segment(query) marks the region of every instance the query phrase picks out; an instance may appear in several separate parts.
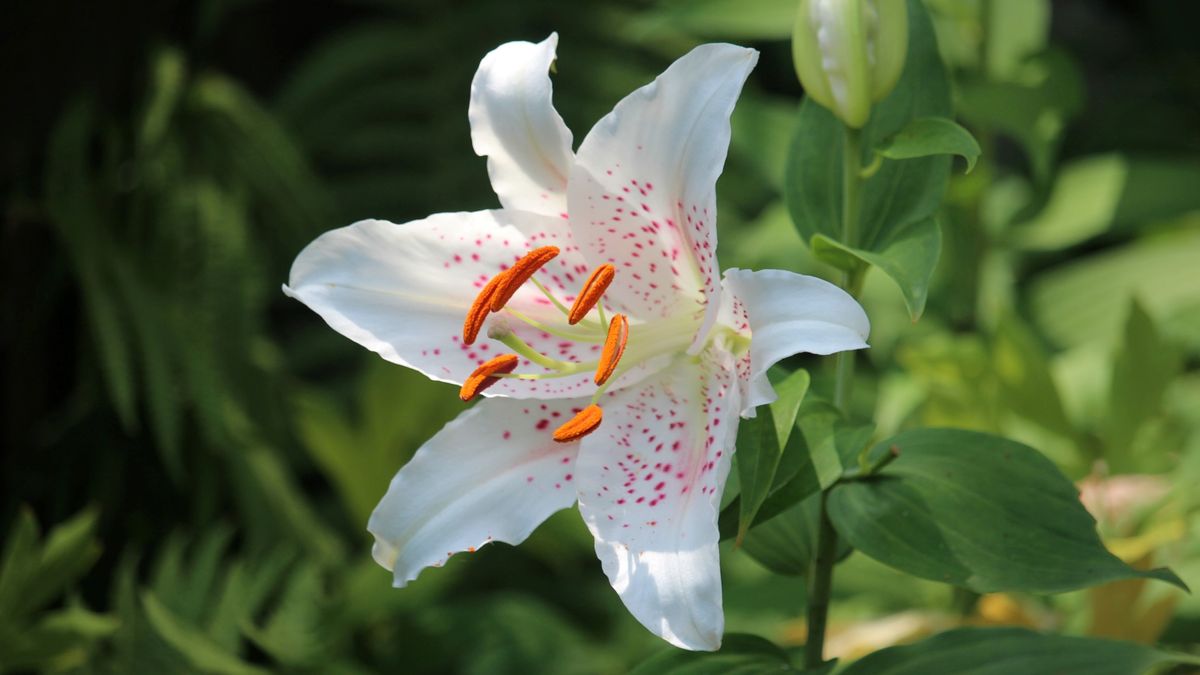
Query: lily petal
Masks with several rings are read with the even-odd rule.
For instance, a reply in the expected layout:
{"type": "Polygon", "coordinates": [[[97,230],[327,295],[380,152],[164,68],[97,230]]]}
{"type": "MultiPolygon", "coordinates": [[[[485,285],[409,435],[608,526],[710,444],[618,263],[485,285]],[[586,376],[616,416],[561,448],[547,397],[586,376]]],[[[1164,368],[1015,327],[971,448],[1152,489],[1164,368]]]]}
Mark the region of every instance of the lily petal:
{"type": "MultiPolygon", "coordinates": [[[[824,355],[842,351],[866,348],[870,325],[867,315],[855,299],[839,287],[818,278],[780,270],[755,271],[732,269],[725,272],[724,289],[732,298],[726,299],[742,317],[734,321],[747,324],[752,334],[750,349],[749,395],[744,404],[746,410],[774,400],[775,394],[766,376],[767,370],[783,358],[802,352],[824,355]]],[[[743,330],[742,325],[734,325],[734,329],[743,330]]]]}
{"type": "Polygon", "coordinates": [[[724,164],[730,137],[729,118],[746,77],[757,61],[757,51],[726,44],[702,45],[678,60],[652,83],[633,92],[597,123],[580,146],[570,176],[568,201],[574,235],[593,265],[607,262],[616,265],[617,276],[606,297],[617,311],[642,317],[667,316],[679,311],[678,302],[719,303],[716,228],[715,184],[724,164]]]}
{"type": "Polygon", "coordinates": [[[552,87],[548,71],[554,61],[558,37],[556,32],[540,43],[512,42],[501,45],[484,57],[473,79],[468,113],[474,150],[479,156],[488,156],[488,170],[493,188],[505,208],[524,210],[565,219],[567,178],[572,160],[572,135],[552,105],[552,87]]]}
{"type": "MultiPolygon", "coordinates": [[[[325,233],[303,250],[294,262],[285,292],[315,310],[336,330],[389,361],[415,369],[436,380],[460,384],[479,365],[506,348],[483,336],[473,345],[464,345],[461,336],[463,319],[476,294],[488,280],[533,247],[553,244],[563,252],[537,273],[547,286],[569,301],[589,269],[576,251],[564,220],[516,211],[486,211],[469,213],[440,214],[402,225],[372,219],[325,233]]],[[[530,398],[555,398],[588,394],[595,390],[590,372],[572,376],[535,381],[506,379],[489,388],[485,395],[530,398]]],[[[598,357],[599,345],[564,341],[497,313],[489,321],[506,320],[514,332],[537,350],[556,358],[586,362],[598,357]]],[[[508,305],[536,319],[561,321],[561,314],[531,285],[518,291],[508,305]]],[[[633,369],[614,386],[624,386],[645,374],[647,369],[633,369]]],[[[541,373],[547,370],[523,360],[520,372],[541,373]]]]}
{"type": "Polygon", "coordinates": [[[565,400],[541,404],[508,399],[486,400],[459,415],[428,441],[394,477],[387,492],[371,516],[367,528],[377,539],[372,553],[379,564],[392,571],[397,588],[416,578],[423,568],[443,565],[453,553],[475,550],[494,541],[519,544],[548,516],[575,503],[574,472],[578,443],[558,443],[552,440],[552,428],[587,403],[565,400]]]}
{"type": "Polygon", "coordinates": [[[628,609],[645,627],[678,647],[711,651],[720,647],[723,630],[722,596],[718,549],[717,515],[732,453],[741,404],[730,353],[711,348],[702,354],[698,364],[684,358],[656,377],[611,396],[605,401],[605,423],[583,440],[577,463],[580,512],[595,538],[596,551],[606,574],[628,609]]]}

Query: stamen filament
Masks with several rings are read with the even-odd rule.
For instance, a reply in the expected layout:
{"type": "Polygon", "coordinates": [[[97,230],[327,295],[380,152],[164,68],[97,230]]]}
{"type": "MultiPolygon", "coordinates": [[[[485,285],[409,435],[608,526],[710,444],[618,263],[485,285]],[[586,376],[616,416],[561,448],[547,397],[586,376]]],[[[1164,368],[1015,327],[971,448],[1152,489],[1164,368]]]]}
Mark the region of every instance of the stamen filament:
{"type": "Polygon", "coordinates": [[[563,304],[540,282],[534,277],[530,277],[529,281],[530,281],[549,299],[551,303],[565,315],[569,314],[568,308],[563,304]]]}
{"type": "Polygon", "coordinates": [[[615,314],[610,324],[594,378],[596,385],[603,385],[613,373],[625,351],[629,332],[629,324],[625,316],[621,314],[615,314]]]}
{"type": "Polygon", "coordinates": [[[595,430],[601,423],[603,416],[603,410],[597,405],[591,404],[576,414],[573,418],[556,429],[553,435],[555,441],[563,443],[571,442],[579,439],[595,430]]]}
{"type": "Polygon", "coordinates": [[[465,402],[470,400],[487,388],[499,381],[498,374],[506,374],[515,369],[519,362],[517,355],[513,354],[504,354],[496,357],[478,366],[464,382],[460,390],[460,399],[465,402]]]}
{"type": "Polygon", "coordinates": [[[579,364],[579,368],[568,371],[549,373],[519,373],[501,374],[495,375],[495,377],[511,379],[528,380],[534,381],[546,379],[554,379],[572,376],[596,368],[596,362],[591,362],[586,364],[579,364]]]}
{"type": "Polygon", "coordinates": [[[491,300],[491,310],[498,313],[518,290],[543,266],[559,254],[559,249],[554,246],[543,246],[530,251],[505,272],[505,282],[496,290],[491,300]]]}
{"type": "Polygon", "coordinates": [[[596,404],[605,393],[612,383],[618,381],[627,372],[633,368],[635,364],[631,364],[616,370],[594,393],[590,401],[592,404],[596,404]]]}
{"type": "Polygon", "coordinates": [[[539,330],[563,339],[568,340],[591,343],[602,343],[605,339],[595,334],[584,334],[565,331],[536,320],[510,307],[504,309],[514,317],[539,330]]]}
{"type": "Polygon", "coordinates": [[[581,364],[553,359],[544,355],[533,348],[512,332],[508,332],[503,335],[493,337],[518,354],[541,366],[555,371],[573,373],[581,372],[587,369],[581,368],[581,364]]]}
{"type": "Polygon", "coordinates": [[[610,264],[603,264],[595,269],[585,281],[568,314],[568,323],[574,325],[581,321],[599,301],[615,277],[615,267],[610,264]]]}

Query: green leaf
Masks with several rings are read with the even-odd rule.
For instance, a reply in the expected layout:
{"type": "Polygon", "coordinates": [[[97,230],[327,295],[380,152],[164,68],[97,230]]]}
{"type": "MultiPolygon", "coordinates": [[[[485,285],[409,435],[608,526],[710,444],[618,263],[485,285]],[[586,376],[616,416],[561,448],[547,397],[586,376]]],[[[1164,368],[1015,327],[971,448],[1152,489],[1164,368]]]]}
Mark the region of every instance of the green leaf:
{"type": "MultiPolygon", "coordinates": [[[[790,439],[777,475],[777,486],[761,507],[752,529],[744,538],[744,548],[751,557],[772,571],[787,575],[802,575],[807,573],[816,537],[817,517],[822,480],[831,485],[843,475],[843,467],[854,466],[858,455],[868,444],[872,431],[870,425],[858,425],[847,422],[837,408],[816,397],[809,397],[801,407],[796,425],[801,431],[790,439]]],[[[844,540],[839,542],[839,556],[848,554],[850,549],[844,540]]]]}
{"type": "MultiPolygon", "coordinates": [[[[860,236],[857,242],[840,242],[843,253],[882,268],[902,289],[912,318],[919,317],[941,244],[935,223],[928,222],[940,205],[949,173],[950,157],[939,155],[886,163],[861,186],[860,236]]],[[[803,239],[818,251],[817,236],[824,236],[820,249],[829,253],[841,239],[843,126],[828,110],[806,97],[800,108],[786,172],[784,195],[793,220],[803,239]]],[[[870,150],[892,137],[918,118],[949,117],[952,113],[949,84],[923,3],[909,0],[909,48],[905,69],[894,91],[874,108],[870,119],[862,131],[862,146],[870,150]]]]}
{"type": "Polygon", "coordinates": [[[998,323],[991,350],[993,367],[996,374],[1002,400],[1013,412],[1049,430],[1069,437],[1074,431],[1065,411],[1055,383],[1050,374],[1050,364],[1043,348],[1032,333],[1013,314],[1005,314],[998,323]]]}
{"type": "MultiPolygon", "coordinates": [[[[269,447],[249,447],[238,458],[237,466],[244,482],[240,496],[248,502],[241,507],[247,510],[256,509],[271,517],[276,527],[282,526],[288,537],[298,545],[304,547],[309,555],[320,561],[331,562],[343,559],[345,554],[342,541],[333,533],[319,516],[296,483],[289,466],[269,447]]],[[[277,530],[270,541],[278,541],[280,534],[277,530]]]]}
{"type": "MultiPolygon", "coordinates": [[[[759,509],[751,527],[766,523],[821,490],[821,481],[832,483],[841,475],[842,467],[852,466],[860,452],[866,447],[873,431],[873,426],[849,423],[842,416],[838,409],[820,398],[808,396],[801,405],[796,425],[802,433],[793,433],[789,436],[777,469],[772,490],[759,509]]],[[[719,527],[722,540],[736,535],[740,510],[740,496],[723,509],[719,518],[719,527]]]]}
{"type": "Polygon", "coordinates": [[[986,64],[990,76],[994,79],[1003,80],[1019,76],[1021,67],[1029,56],[1042,51],[1046,46],[1049,35],[1051,10],[1049,0],[1005,0],[985,3],[985,27],[987,35],[984,41],[986,64]]]}
{"type": "Polygon", "coordinates": [[[846,264],[846,258],[839,260],[839,256],[847,256],[871,265],[883,272],[897,284],[901,291],[911,319],[915,321],[923,314],[931,279],[939,257],[942,243],[940,228],[933,217],[891,230],[888,241],[880,243],[875,251],[851,248],[821,234],[814,235],[811,241],[813,253],[819,258],[844,269],[853,269],[858,263],[846,264]]]}
{"type": "Polygon", "coordinates": [[[912,120],[905,128],[883,141],[875,147],[875,152],[887,159],[900,160],[939,155],[957,155],[963,157],[967,164],[965,173],[970,173],[982,151],[978,143],[971,133],[950,119],[942,117],[925,117],[912,120]]]}
{"type": "Polygon", "coordinates": [[[182,402],[178,393],[174,368],[169,350],[172,342],[163,329],[164,325],[161,308],[169,304],[151,299],[157,292],[135,277],[132,267],[123,255],[114,254],[113,274],[115,281],[115,289],[127,306],[136,309],[129,313],[142,363],[143,374],[146,390],[145,402],[150,414],[150,425],[154,433],[157,449],[171,477],[178,485],[184,482],[182,438],[182,402]]]}
{"type": "Polygon", "coordinates": [[[790,439],[803,402],[809,389],[811,379],[807,371],[799,369],[778,380],[774,375],[770,379],[778,398],[769,405],[772,414],[779,448],[785,448],[790,439]]]}
{"type": "Polygon", "coordinates": [[[895,446],[901,455],[878,478],[841,483],[829,493],[828,511],[838,533],[864,554],[915,576],[958,585],[978,592],[1013,591],[1056,593],[1091,586],[1118,579],[1154,578],[1187,588],[1171,571],[1164,568],[1143,572],[1130,567],[1104,548],[1096,532],[1095,522],[1081,504],[1075,487],[1043,454],[1014,441],[977,432],[948,429],[920,429],[899,434],[878,444],[872,452],[875,457],[895,446]]]}
{"type": "MultiPolygon", "coordinates": [[[[791,576],[804,576],[808,574],[816,549],[820,500],[820,494],[812,494],[802,501],[792,506],[775,517],[755,527],[745,539],[743,549],[757,562],[776,574],[791,576]]],[[[853,550],[844,539],[839,538],[836,559],[841,560],[853,550]]]]}
{"type": "MultiPolygon", "coordinates": [[[[1200,233],[1193,229],[1173,235],[1167,235],[1113,249],[1058,266],[1035,279],[1031,285],[1030,302],[1035,323],[1054,342],[1062,346],[1074,346],[1096,341],[1115,343],[1121,334],[1123,321],[1132,298],[1137,297],[1148,313],[1156,318],[1172,316],[1175,312],[1193,305],[1200,294],[1200,274],[1195,273],[1196,261],[1200,259],[1200,233]]],[[[1200,224],[1200,218],[1193,218],[1190,223],[1200,224]]]]}
{"type": "Polygon", "coordinates": [[[116,617],[96,613],[77,605],[72,605],[64,609],[46,613],[33,626],[18,628],[14,636],[11,627],[0,619],[0,671],[35,669],[44,672],[59,671],[64,663],[85,663],[88,659],[88,652],[96,641],[111,637],[121,625],[116,617]]]}
{"type": "Polygon", "coordinates": [[[798,672],[792,665],[786,652],[765,639],[754,635],[731,633],[724,636],[721,649],[715,652],[695,652],[676,649],[668,649],[643,662],[630,671],[630,675],[754,675],[769,673],[781,673],[798,672]]]}
{"type": "Polygon", "coordinates": [[[772,485],[782,451],[778,443],[774,421],[769,406],[763,406],[755,418],[743,420],[739,426],[736,440],[738,475],[740,487],[740,512],[736,546],[740,546],[756,514],[772,485]]]}
{"type": "Polygon", "coordinates": [[[328,648],[328,636],[322,629],[323,580],[319,570],[315,565],[303,564],[293,571],[278,603],[263,626],[245,625],[243,629],[247,637],[282,664],[292,667],[317,666],[328,648]]]}
{"type": "Polygon", "coordinates": [[[123,324],[124,317],[102,265],[111,244],[105,233],[109,229],[89,152],[95,140],[95,115],[91,100],[83,99],[73,102],[54,127],[46,153],[45,204],[58,235],[69,256],[84,299],[84,312],[94,341],[100,368],[110,401],[125,431],[136,431],[138,421],[134,366],[135,357],[123,324]]]}
{"type": "Polygon", "coordinates": [[[150,592],[143,592],[142,597],[142,606],[149,621],[156,633],[183,657],[191,668],[198,672],[219,675],[264,675],[269,672],[244,662],[234,654],[225,650],[207,635],[190,626],[175,615],[150,592]]]}
{"type": "Polygon", "coordinates": [[[1106,154],[1075,160],[1061,167],[1046,203],[1035,216],[1013,227],[1009,237],[1018,246],[1027,250],[1055,250],[1083,242],[1110,231],[1130,229],[1200,209],[1200,192],[1192,188],[1200,182],[1200,162],[1189,159],[1157,159],[1106,154]]]}
{"type": "Polygon", "coordinates": [[[36,519],[31,510],[26,507],[19,510],[16,520],[5,539],[3,556],[0,565],[0,609],[4,616],[16,616],[24,585],[30,577],[35,574],[39,555],[39,533],[36,519]]]}
{"type": "Polygon", "coordinates": [[[528,594],[497,593],[464,604],[447,617],[453,622],[455,642],[472,645],[462,666],[454,670],[465,675],[491,675],[495,673],[564,673],[624,672],[628,665],[611,652],[597,648],[574,621],[557,608],[528,594]]]}
{"type": "Polygon", "coordinates": [[[759,0],[749,4],[741,0],[677,0],[661,3],[660,8],[640,14],[631,28],[638,35],[654,36],[664,29],[687,32],[695,35],[717,37],[728,40],[782,40],[790,37],[797,4],[794,0],[759,0]]]}
{"type": "Polygon", "coordinates": [[[1178,350],[1160,337],[1152,319],[1136,299],[1130,305],[1122,343],[1115,357],[1109,391],[1107,412],[1103,424],[1103,439],[1106,445],[1105,458],[1114,473],[1139,472],[1164,469],[1169,467],[1148,467],[1143,459],[1134,455],[1134,439],[1143,425],[1162,411],[1164,395],[1183,365],[1178,350]]]}
{"type": "Polygon", "coordinates": [[[797,473],[797,480],[814,480],[820,489],[828,489],[841,477],[845,467],[852,466],[859,452],[866,447],[872,432],[872,427],[848,422],[836,407],[824,400],[812,399],[803,406],[797,422],[808,450],[807,457],[809,461],[801,464],[797,473]]]}
{"type": "Polygon", "coordinates": [[[782,455],[795,425],[796,416],[809,385],[809,374],[803,370],[797,370],[781,383],[774,385],[779,398],[769,406],[760,406],[755,418],[743,421],[738,430],[737,449],[740,490],[740,511],[737,541],[739,546],[763,503],[776,483],[776,476],[782,455]]]}
{"type": "Polygon", "coordinates": [[[978,131],[992,131],[1002,133],[1017,140],[1028,154],[1034,175],[1040,182],[1049,178],[1062,134],[1068,123],[1083,108],[1083,84],[1078,70],[1067,54],[1050,50],[1026,61],[1015,78],[1007,81],[963,78],[956,89],[959,115],[978,131]]]}
{"type": "Polygon", "coordinates": [[[95,530],[98,513],[93,509],[87,509],[53,528],[43,542],[39,542],[37,524],[32,512],[22,509],[11,533],[6,539],[3,561],[0,565],[0,616],[15,620],[29,615],[44,607],[59,596],[89,570],[99,556],[101,549],[95,538],[95,530]]]}
{"type": "Polygon", "coordinates": [[[958,675],[1007,675],[1015,672],[1024,675],[1129,675],[1146,672],[1162,665],[1176,663],[1200,664],[1200,660],[1193,656],[1163,652],[1144,645],[1102,639],[1043,634],[1020,628],[962,628],[939,634],[915,644],[892,647],[867,655],[842,671],[842,675],[933,675],[942,673],[958,675]]]}
{"type": "Polygon", "coordinates": [[[166,135],[186,83],[187,69],[184,55],[177,48],[159,48],[151,58],[148,93],[141,116],[141,122],[138,137],[138,144],[144,147],[154,146],[161,142],[166,135]]]}

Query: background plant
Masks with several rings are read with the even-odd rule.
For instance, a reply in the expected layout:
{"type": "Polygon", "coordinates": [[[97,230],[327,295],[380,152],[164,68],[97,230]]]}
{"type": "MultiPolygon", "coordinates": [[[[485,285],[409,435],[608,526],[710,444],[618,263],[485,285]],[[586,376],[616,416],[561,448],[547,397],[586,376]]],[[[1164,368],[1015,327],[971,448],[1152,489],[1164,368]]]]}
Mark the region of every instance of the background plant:
{"type": "MultiPolygon", "coordinates": [[[[879,176],[916,162],[939,193],[899,220],[874,219],[866,206],[857,244],[810,213],[821,203],[798,193],[809,169],[839,186],[842,176],[796,160],[820,149],[791,66],[792,1],[655,3],[469,3],[453,7],[383,1],[307,7],[267,2],[152,3],[123,12],[19,2],[3,8],[6,107],[0,168],[4,189],[5,413],[0,518],[7,527],[0,570],[0,670],[128,672],[621,672],[647,659],[643,669],[803,666],[808,573],[817,544],[819,499],[799,499],[857,469],[862,448],[869,468],[895,445],[902,454],[880,473],[929,483],[927,507],[961,510],[950,485],[919,465],[921,427],[956,427],[990,435],[952,438],[950,456],[967,447],[1017,453],[1047,476],[1051,469],[1082,488],[1106,548],[1137,569],[1168,566],[1194,588],[1200,581],[1196,484],[1200,476],[1200,274],[1196,50],[1186,4],[927,0],[946,79],[943,92],[918,96],[919,114],[958,120],[983,150],[973,171],[947,157],[884,160],[879,176]],[[597,570],[587,533],[570,513],[554,518],[522,548],[491,547],[395,593],[368,555],[364,519],[396,467],[455,411],[450,393],[358,353],[277,291],[295,251],[323,229],[371,215],[400,221],[434,211],[488,207],[492,197],[460,111],[478,57],[503,40],[540,38],[553,29],[563,34],[555,88],[569,126],[584,128],[694,43],[720,39],[758,46],[764,56],[734,117],[734,148],[720,187],[724,265],[787,268],[834,278],[865,261],[861,298],[873,320],[872,349],[859,359],[847,410],[833,405],[835,372],[828,365],[797,358],[778,374],[786,395],[765,426],[747,425],[723,522],[728,630],[726,651],[706,658],[666,651],[626,615],[597,570]],[[930,257],[930,232],[940,232],[940,254],[930,257]]],[[[839,543],[825,653],[844,662],[901,641],[942,634],[849,664],[849,672],[886,672],[909,659],[956,650],[991,655],[1088,653],[1115,673],[1165,665],[1200,642],[1200,604],[1157,580],[1015,584],[1011,564],[943,582],[912,578],[939,561],[902,559],[867,545],[870,526],[905,531],[876,516],[851,526],[850,491],[878,491],[875,481],[843,481],[828,496],[839,543]],[[943,631],[965,624],[1036,628],[1041,638],[1016,628],[943,631]]],[[[864,131],[861,161],[898,128],[864,131]]],[[[1100,673],[1084,660],[1061,668],[1100,673]]]]}

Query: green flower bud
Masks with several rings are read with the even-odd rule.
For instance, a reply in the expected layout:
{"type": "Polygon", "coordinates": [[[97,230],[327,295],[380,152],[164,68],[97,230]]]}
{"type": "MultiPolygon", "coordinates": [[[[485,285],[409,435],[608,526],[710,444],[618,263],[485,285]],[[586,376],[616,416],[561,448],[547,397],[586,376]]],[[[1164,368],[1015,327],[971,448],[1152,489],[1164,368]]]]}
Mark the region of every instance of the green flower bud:
{"type": "Polygon", "coordinates": [[[800,0],[793,35],[793,56],[797,74],[808,95],[832,111],[847,125],[854,128],[861,128],[869,117],[871,105],[885,97],[894,87],[902,72],[907,50],[907,15],[906,0],[800,0]]]}

